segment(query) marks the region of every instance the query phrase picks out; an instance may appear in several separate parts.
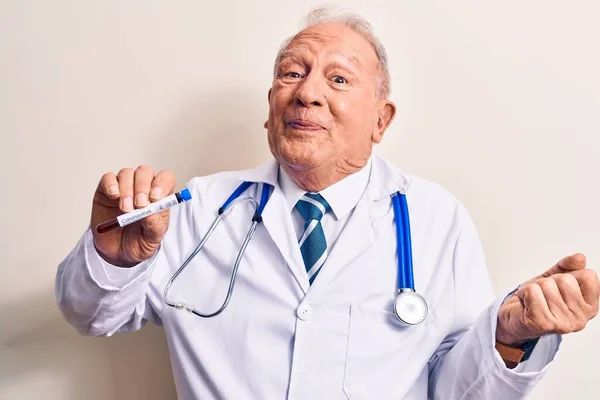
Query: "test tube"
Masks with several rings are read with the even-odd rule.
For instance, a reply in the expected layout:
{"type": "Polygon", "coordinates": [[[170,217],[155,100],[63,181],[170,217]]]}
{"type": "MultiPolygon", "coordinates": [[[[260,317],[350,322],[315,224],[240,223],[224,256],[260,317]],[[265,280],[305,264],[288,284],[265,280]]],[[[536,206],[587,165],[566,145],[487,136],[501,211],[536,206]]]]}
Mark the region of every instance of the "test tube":
{"type": "Polygon", "coordinates": [[[121,215],[101,223],[97,225],[96,230],[99,234],[103,234],[118,228],[126,226],[141,220],[149,216],[157,213],[191,199],[191,194],[187,188],[186,188],[181,191],[168,196],[143,208],[137,209],[131,212],[127,213],[121,215]]]}

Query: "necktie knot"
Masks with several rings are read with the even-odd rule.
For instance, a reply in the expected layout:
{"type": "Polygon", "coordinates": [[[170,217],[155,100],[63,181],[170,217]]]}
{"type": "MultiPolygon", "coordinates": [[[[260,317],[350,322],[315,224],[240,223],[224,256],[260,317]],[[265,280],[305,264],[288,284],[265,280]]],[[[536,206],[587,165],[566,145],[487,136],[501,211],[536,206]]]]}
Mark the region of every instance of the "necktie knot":
{"type": "Polygon", "coordinates": [[[320,194],[316,193],[307,193],[302,196],[302,198],[297,202],[296,207],[297,209],[304,218],[305,222],[309,222],[311,220],[315,220],[320,221],[323,216],[331,210],[330,206],[327,202],[320,194]]]}

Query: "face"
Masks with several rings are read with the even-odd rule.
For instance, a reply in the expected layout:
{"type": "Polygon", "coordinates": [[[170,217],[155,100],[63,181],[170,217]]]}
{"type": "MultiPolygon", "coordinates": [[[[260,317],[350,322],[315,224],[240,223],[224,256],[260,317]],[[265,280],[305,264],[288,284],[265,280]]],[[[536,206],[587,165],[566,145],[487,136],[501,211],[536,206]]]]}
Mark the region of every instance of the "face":
{"type": "Polygon", "coordinates": [[[394,118],[395,108],[393,103],[379,97],[377,90],[377,80],[379,65],[375,51],[363,37],[346,26],[337,23],[318,24],[299,33],[288,45],[278,66],[269,95],[269,118],[265,125],[268,131],[269,146],[274,156],[283,166],[298,171],[307,171],[317,168],[335,172],[351,173],[363,167],[370,156],[373,143],[381,141],[384,131],[394,118]]]}

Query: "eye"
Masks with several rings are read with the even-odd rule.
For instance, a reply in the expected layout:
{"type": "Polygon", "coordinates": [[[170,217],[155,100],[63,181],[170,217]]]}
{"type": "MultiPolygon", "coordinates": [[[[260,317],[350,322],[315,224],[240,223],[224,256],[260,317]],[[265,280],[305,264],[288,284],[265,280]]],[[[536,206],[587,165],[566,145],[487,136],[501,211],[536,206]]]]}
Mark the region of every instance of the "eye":
{"type": "Polygon", "coordinates": [[[339,84],[343,84],[347,83],[347,81],[344,77],[340,76],[336,76],[332,79],[335,83],[339,84]]]}
{"type": "Polygon", "coordinates": [[[300,79],[302,77],[300,73],[296,72],[288,72],[283,74],[285,75],[283,76],[296,79],[300,79]]]}

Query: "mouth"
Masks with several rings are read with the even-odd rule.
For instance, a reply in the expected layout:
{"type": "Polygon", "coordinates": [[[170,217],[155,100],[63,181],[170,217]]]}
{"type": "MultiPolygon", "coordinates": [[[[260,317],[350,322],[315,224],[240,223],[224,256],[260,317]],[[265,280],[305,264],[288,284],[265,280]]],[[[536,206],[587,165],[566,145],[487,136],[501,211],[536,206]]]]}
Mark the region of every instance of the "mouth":
{"type": "Polygon", "coordinates": [[[308,131],[313,131],[320,130],[324,129],[324,127],[314,122],[305,120],[293,120],[286,122],[286,125],[292,128],[292,129],[308,131]]]}

